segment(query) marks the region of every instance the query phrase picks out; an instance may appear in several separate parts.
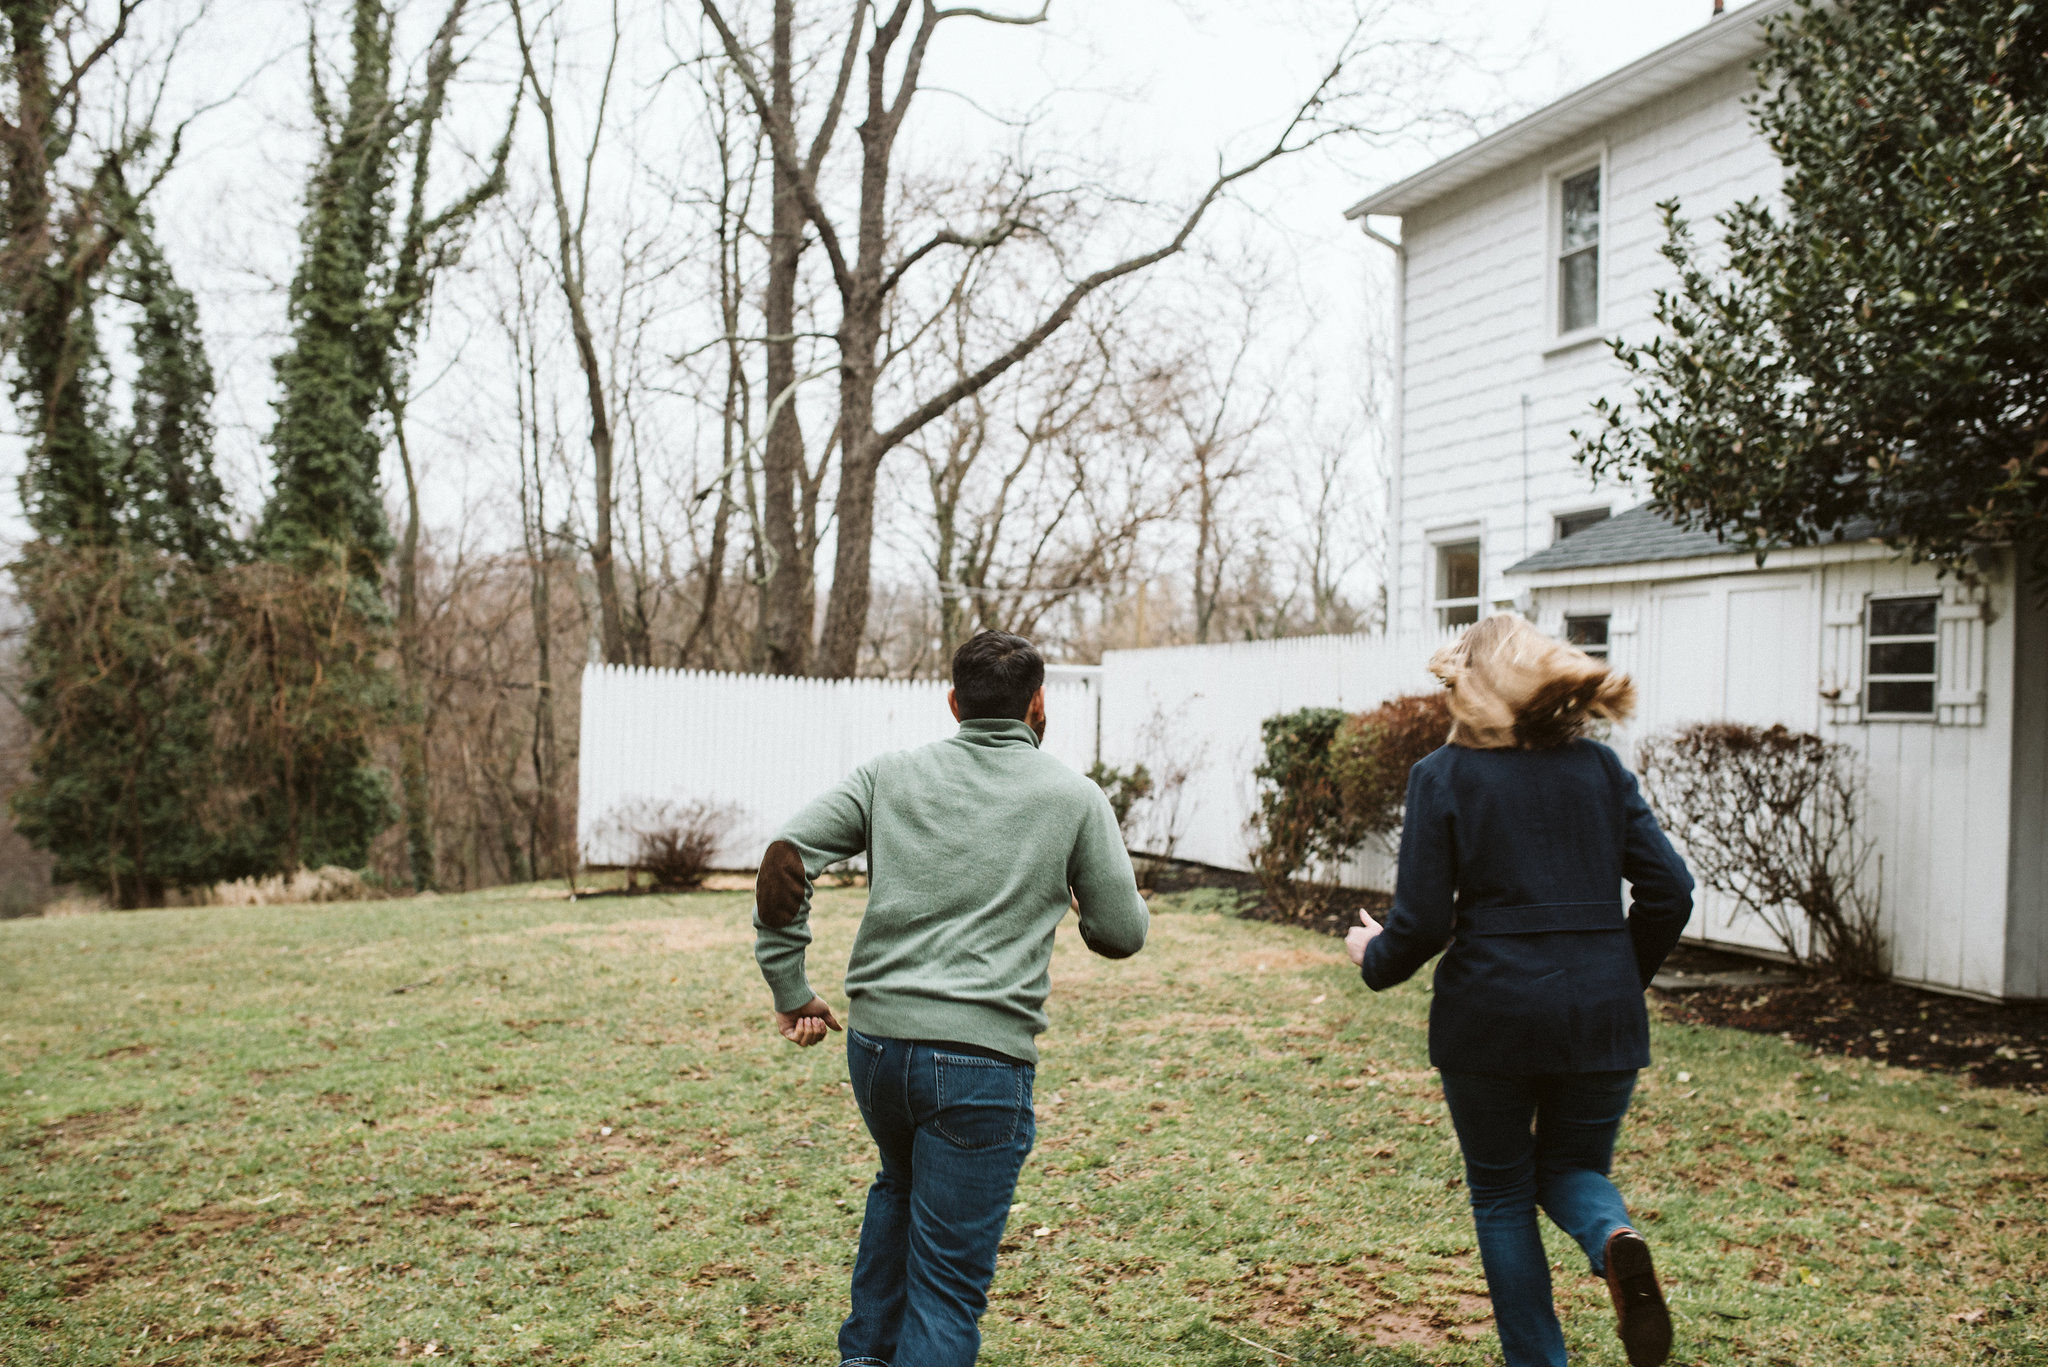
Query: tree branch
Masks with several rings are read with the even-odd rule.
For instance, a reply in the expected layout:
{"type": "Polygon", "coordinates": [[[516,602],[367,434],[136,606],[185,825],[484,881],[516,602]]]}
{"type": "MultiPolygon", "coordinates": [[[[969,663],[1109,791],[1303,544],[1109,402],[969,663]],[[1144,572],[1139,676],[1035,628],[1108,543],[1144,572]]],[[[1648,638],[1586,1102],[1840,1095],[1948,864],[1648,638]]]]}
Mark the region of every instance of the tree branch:
{"type": "Polygon", "coordinates": [[[1082,302],[1099,289],[1179,253],[1216,201],[1233,185],[1278,158],[1306,149],[1339,129],[1320,129],[1298,143],[1291,141],[1299,130],[1308,125],[1345,67],[1358,30],[1355,26],[1329,71],[1297,109],[1274,142],[1262,153],[1230,170],[1220,172],[1179,225],[1172,237],[1161,246],[1097,271],[1077,282],[1060,302],[1031,332],[998,356],[923,403],[882,434],[877,449],[886,451],[955,405],[988,385],[1027,357],[1071,318],[1082,302]]]}
{"type": "Polygon", "coordinates": [[[772,153],[792,174],[800,203],[814,226],[833,269],[835,282],[843,294],[852,294],[855,280],[845,257],[837,234],[816,194],[814,177],[807,176],[805,164],[798,154],[794,128],[778,116],[747,51],[713,0],[701,0],[702,9],[719,34],[727,55],[752,100],[764,125],[768,128],[772,153]]]}
{"type": "Polygon", "coordinates": [[[1014,16],[995,14],[975,7],[956,7],[936,12],[936,19],[941,21],[952,18],[961,17],[975,18],[987,22],[1006,25],[1029,26],[1046,22],[1049,10],[1049,0],[1045,0],[1037,14],[1028,16],[1014,16]]]}
{"type": "Polygon", "coordinates": [[[1011,218],[1004,220],[984,234],[966,235],[950,229],[941,230],[905,257],[885,278],[878,293],[887,296],[908,271],[927,255],[943,246],[956,246],[985,251],[1000,245],[1023,227],[1022,219],[1011,218]]]}

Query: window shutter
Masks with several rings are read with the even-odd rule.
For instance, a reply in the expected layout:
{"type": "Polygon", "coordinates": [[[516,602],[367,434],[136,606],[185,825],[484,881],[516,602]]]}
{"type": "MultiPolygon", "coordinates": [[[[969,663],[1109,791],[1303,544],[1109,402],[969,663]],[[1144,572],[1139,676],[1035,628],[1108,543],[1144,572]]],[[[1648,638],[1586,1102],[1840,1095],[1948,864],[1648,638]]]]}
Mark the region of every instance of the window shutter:
{"type": "Polygon", "coordinates": [[[1982,588],[1949,583],[1944,589],[1938,613],[1938,645],[1936,701],[1936,721],[1945,725],[1981,725],[1985,722],[1986,649],[1986,606],[1982,588]]]}
{"type": "Polygon", "coordinates": [[[1829,599],[1825,610],[1821,690],[1828,723],[1839,725],[1857,724],[1862,720],[1862,662],[1864,639],[1864,601],[1861,593],[1829,599]]]}

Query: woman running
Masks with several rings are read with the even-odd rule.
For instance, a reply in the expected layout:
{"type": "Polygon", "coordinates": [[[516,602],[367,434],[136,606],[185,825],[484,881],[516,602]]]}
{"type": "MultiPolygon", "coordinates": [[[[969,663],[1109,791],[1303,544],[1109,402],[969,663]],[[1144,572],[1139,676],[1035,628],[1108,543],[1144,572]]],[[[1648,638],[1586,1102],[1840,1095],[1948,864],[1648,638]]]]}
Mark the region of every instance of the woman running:
{"type": "Polygon", "coordinates": [[[1429,1044],[1464,1158],[1480,1254],[1508,1367],[1564,1367],[1567,1358],[1536,1214],[1537,1205],[1578,1242],[1609,1288],[1631,1367],[1657,1367],[1671,1353],[1671,1322],[1648,1251],[1609,1175],[1615,1140],[1639,1070],[1650,1063],[1644,990],[1690,918],[1692,881],[1615,752],[1582,735],[1595,720],[1623,720],[1633,711],[1634,687],[1603,663],[1543,635],[1518,616],[1486,618],[1430,662],[1446,686],[1453,724],[1448,743],[1414,766],[1409,778],[1396,895],[1384,927],[1363,911],[1346,944],[1375,992],[1398,985],[1442,950],[1431,1003],[1429,1044]],[[1624,878],[1633,896],[1624,913],[1624,878]]]}

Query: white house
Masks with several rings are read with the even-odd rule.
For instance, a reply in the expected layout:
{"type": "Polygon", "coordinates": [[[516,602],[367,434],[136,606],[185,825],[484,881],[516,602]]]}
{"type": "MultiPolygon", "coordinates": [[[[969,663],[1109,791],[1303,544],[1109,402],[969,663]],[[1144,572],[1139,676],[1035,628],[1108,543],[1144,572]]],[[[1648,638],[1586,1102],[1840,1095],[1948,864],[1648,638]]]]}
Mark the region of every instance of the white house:
{"type": "MultiPolygon", "coordinates": [[[[1709,536],[1673,528],[1625,487],[1593,484],[1572,458],[1571,428],[1588,424],[1592,399],[1626,392],[1604,337],[1648,334],[1655,290],[1671,281],[1657,202],[1675,197],[1696,226],[1739,199],[1773,193],[1780,171],[1746,113],[1765,18],[1790,10],[1793,0],[1759,0],[1361,201],[1348,212],[1399,259],[1400,419],[1391,501],[1398,551],[1389,591],[1393,628],[1415,633],[1510,609],[1611,658],[1638,678],[1646,708],[1633,733],[1708,717],[1785,724],[1850,743],[1866,758],[1893,970],[1904,981],[2005,1000],[2048,997],[2048,613],[2017,587],[2011,557],[1995,558],[1974,587],[1943,579],[1851,534],[1825,547],[1774,554],[1762,567],[1709,536]]],[[[1761,945],[1760,932],[1710,897],[1695,927],[1708,940],[1761,945]]]]}

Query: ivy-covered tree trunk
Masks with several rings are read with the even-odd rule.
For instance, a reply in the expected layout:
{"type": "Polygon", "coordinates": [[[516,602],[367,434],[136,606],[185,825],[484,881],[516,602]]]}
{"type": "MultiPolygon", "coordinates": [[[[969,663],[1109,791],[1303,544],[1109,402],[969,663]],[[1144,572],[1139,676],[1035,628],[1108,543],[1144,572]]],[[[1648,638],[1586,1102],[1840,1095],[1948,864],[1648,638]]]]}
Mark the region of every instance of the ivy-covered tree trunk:
{"type": "Polygon", "coordinates": [[[387,0],[355,0],[351,14],[349,72],[339,109],[313,74],[313,104],[324,142],[309,183],[300,262],[288,294],[291,342],[274,363],[280,392],[271,437],[276,481],[256,539],[261,554],[306,580],[302,589],[272,584],[250,598],[275,642],[258,649],[243,687],[268,690],[278,724],[264,734],[285,749],[252,764],[265,771],[264,786],[251,798],[277,868],[333,863],[357,868],[366,861],[370,842],[394,817],[388,781],[372,760],[373,735],[360,718],[392,702],[380,655],[389,633],[389,615],[381,596],[381,573],[393,546],[379,487],[389,334],[378,313],[380,283],[391,257],[394,178],[406,119],[391,90],[393,15],[387,0]],[[318,600],[334,614],[330,632],[307,630],[296,607],[318,600]],[[338,567],[351,583],[343,590],[331,579],[338,567]],[[285,650],[281,635],[296,635],[300,649],[285,650]]]}
{"type": "Polygon", "coordinates": [[[280,392],[271,440],[276,469],[275,486],[259,535],[259,547],[272,558],[291,561],[324,545],[341,553],[355,575],[374,582],[392,546],[379,489],[382,437],[374,428],[381,407],[386,358],[374,315],[376,278],[390,251],[393,182],[402,126],[400,106],[390,91],[393,16],[385,0],[355,0],[350,38],[352,60],[343,110],[335,111],[315,75],[313,109],[326,131],[324,145],[309,186],[300,263],[290,287],[291,343],[274,363],[280,392]]]}

